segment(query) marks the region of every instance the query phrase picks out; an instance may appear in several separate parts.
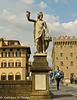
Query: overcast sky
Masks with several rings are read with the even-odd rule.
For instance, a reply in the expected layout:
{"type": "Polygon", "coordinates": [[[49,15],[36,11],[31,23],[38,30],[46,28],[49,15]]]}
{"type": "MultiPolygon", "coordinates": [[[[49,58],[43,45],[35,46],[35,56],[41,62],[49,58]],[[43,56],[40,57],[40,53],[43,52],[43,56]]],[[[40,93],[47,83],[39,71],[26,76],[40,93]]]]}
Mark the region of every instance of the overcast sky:
{"type": "MultiPolygon", "coordinates": [[[[30,61],[33,61],[33,55],[35,51],[35,49],[33,39],[33,23],[27,21],[26,14],[26,12],[28,9],[31,13],[31,18],[37,19],[37,14],[41,11],[43,12],[44,16],[44,18],[42,18],[46,21],[49,31],[49,35],[53,36],[51,37],[66,36],[76,36],[77,38],[77,0],[0,0],[0,39],[3,35],[6,39],[16,40],[19,40],[21,43],[22,44],[26,46],[30,46],[31,50],[31,56],[30,61]]],[[[52,53],[53,41],[52,44],[51,42],[47,51],[48,53],[47,61],[48,59],[49,65],[50,66],[52,66],[51,51],[52,53]]]]}

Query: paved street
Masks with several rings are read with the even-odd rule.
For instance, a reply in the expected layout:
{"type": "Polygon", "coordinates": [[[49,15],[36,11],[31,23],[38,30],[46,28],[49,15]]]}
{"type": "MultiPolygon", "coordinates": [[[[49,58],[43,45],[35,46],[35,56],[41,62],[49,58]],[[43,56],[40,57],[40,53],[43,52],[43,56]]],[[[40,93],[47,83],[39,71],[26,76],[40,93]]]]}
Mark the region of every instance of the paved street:
{"type": "Polygon", "coordinates": [[[67,86],[65,85],[60,85],[60,90],[58,91],[57,92],[56,85],[50,85],[50,89],[52,92],[52,100],[77,100],[77,86],[75,85],[74,87],[74,84],[72,88],[72,85],[67,86]]]}

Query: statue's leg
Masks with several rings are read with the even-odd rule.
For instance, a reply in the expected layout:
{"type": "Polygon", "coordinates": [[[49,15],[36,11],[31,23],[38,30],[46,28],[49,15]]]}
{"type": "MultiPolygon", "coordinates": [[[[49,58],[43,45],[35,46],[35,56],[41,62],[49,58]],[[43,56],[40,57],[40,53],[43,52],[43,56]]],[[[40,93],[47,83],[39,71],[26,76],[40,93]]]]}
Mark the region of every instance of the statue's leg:
{"type": "Polygon", "coordinates": [[[43,38],[42,41],[43,53],[45,53],[45,49],[44,40],[43,38]]]}
{"type": "Polygon", "coordinates": [[[45,45],[44,40],[45,34],[45,30],[43,30],[42,39],[42,43],[43,53],[47,53],[45,51],[45,45]]]}
{"type": "Polygon", "coordinates": [[[39,39],[36,39],[36,53],[39,53],[39,39]]]}
{"type": "Polygon", "coordinates": [[[42,37],[40,37],[39,45],[40,43],[39,47],[40,45],[40,53],[44,52],[43,51],[42,44],[42,37]]]}

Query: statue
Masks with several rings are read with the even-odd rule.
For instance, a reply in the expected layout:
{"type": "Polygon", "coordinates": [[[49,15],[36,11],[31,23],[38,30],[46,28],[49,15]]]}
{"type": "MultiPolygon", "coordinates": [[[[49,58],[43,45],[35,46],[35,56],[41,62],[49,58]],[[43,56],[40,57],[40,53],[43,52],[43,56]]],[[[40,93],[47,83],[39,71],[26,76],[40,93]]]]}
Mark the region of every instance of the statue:
{"type": "Polygon", "coordinates": [[[34,41],[36,48],[36,52],[34,53],[47,53],[45,52],[48,47],[49,43],[49,41],[53,41],[52,40],[51,36],[49,36],[48,31],[48,29],[45,21],[42,20],[43,16],[43,14],[41,11],[37,16],[38,19],[30,19],[30,12],[28,11],[26,11],[26,14],[28,21],[34,22],[34,41]],[[45,33],[46,30],[46,35],[45,33]]]}

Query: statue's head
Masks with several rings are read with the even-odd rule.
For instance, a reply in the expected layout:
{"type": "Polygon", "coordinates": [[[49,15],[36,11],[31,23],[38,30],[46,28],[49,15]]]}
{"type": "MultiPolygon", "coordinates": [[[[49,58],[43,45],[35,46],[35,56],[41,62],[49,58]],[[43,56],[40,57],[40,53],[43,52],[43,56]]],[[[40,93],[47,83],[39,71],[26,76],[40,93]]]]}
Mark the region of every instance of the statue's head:
{"type": "Polygon", "coordinates": [[[43,13],[41,11],[37,16],[38,19],[42,19],[43,17],[43,13]]]}

